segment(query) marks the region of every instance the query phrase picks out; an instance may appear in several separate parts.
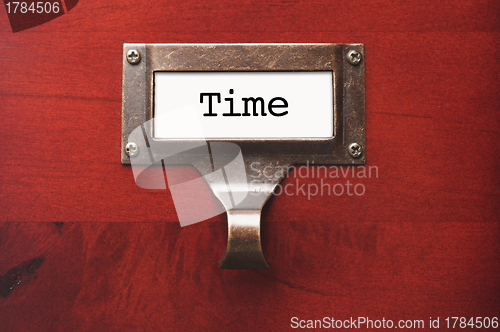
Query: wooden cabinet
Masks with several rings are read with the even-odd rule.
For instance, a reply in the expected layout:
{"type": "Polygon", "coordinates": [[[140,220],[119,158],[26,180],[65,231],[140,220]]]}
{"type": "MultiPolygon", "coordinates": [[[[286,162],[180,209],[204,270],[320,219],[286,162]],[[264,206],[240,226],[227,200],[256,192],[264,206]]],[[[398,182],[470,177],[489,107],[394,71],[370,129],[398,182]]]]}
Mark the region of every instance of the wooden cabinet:
{"type": "MultiPolygon", "coordinates": [[[[13,34],[5,10],[0,10],[0,109],[2,154],[0,168],[0,325],[4,331],[290,330],[293,318],[310,319],[364,317],[395,320],[421,319],[429,329],[429,318],[439,318],[442,328],[446,317],[496,317],[500,312],[499,146],[500,68],[498,61],[500,28],[499,1],[412,2],[404,1],[333,2],[327,1],[171,1],[159,2],[117,2],[81,1],[68,13],[36,27],[13,34]],[[281,185],[307,186],[362,184],[365,192],[309,196],[300,192],[272,197],[263,211],[262,242],[272,269],[264,271],[226,271],[216,267],[225,250],[227,231],[225,214],[191,226],[180,228],[169,190],[144,190],[135,185],[131,168],[120,163],[122,55],[123,43],[235,43],[361,43],[365,44],[367,167],[376,167],[376,176],[358,177],[355,170],[337,178],[318,171],[320,166],[308,166],[315,176],[302,177],[295,170],[281,185]]],[[[192,167],[171,166],[178,182],[197,176],[192,167]]],[[[207,188],[207,206],[217,203],[207,188]]]]}

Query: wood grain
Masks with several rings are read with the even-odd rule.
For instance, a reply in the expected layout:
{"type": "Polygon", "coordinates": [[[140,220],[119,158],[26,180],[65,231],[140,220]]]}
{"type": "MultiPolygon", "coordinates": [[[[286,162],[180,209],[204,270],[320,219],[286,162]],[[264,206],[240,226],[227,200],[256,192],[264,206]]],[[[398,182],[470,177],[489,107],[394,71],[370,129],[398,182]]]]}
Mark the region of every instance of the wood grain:
{"type": "MultiPolygon", "coordinates": [[[[371,1],[363,2],[295,1],[181,1],[157,2],[131,1],[115,3],[93,0],[81,2],[65,15],[40,26],[17,33],[11,31],[6,12],[0,9],[0,41],[2,56],[0,79],[2,156],[0,165],[0,287],[13,288],[0,302],[1,331],[288,330],[291,318],[313,319],[367,316],[373,319],[427,319],[438,316],[491,317],[500,315],[500,294],[499,157],[500,68],[498,58],[500,31],[499,1],[371,1]],[[225,249],[226,225],[224,215],[181,229],[169,191],[144,190],[135,185],[130,167],[120,165],[122,43],[362,42],[366,49],[366,96],[367,166],[377,166],[379,177],[335,179],[325,175],[303,178],[295,171],[282,184],[362,183],[366,190],[364,196],[273,196],[263,213],[264,249],[272,267],[269,271],[223,271],[216,267],[225,249]],[[30,270],[34,259],[44,262],[30,270]]],[[[197,176],[193,167],[172,167],[173,183],[197,176]]],[[[216,204],[205,187],[205,204],[216,204]]]]}

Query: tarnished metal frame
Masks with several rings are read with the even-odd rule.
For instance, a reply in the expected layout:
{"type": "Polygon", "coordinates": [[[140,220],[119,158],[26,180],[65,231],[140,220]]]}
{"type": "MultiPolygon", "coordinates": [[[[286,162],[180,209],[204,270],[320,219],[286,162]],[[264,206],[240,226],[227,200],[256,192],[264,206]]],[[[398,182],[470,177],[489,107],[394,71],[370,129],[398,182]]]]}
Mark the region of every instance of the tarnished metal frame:
{"type": "MultiPolygon", "coordinates": [[[[334,107],[334,132],[332,138],[322,139],[307,138],[260,139],[207,139],[207,142],[225,141],[238,144],[244,155],[277,155],[281,161],[285,159],[290,163],[343,164],[364,164],[366,152],[365,141],[365,121],[364,46],[360,44],[124,44],[123,53],[123,90],[121,160],[123,164],[130,164],[130,159],[125,152],[128,137],[132,130],[153,118],[154,102],[154,71],[179,71],[183,72],[206,71],[333,71],[334,107]],[[353,65],[345,58],[350,50],[356,50],[364,57],[359,65],[353,65]],[[364,151],[359,158],[353,158],[348,152],[348,146],[353,143],[358,143],[364,151]],[[134,49],[140,53],[141,61],[137,64],[130,64],[126,57],[127,52],[134,49]]],[[[176,163],[191,163],[195,155],[179,155],[176,163]]],[[[182,144],[183,141],[155,139],[155,144],[182,144]]],[[[137,163],[144,157],[144,163],[148,165],[150,156],[145,154],[135,156],[137,163]]]]}
{"type": "MultiPolygon", "coordinates": [[[[184,151],[168,158],[168,163],[193,164],[225,207],[228,219],[228,240],[226,252],[219,265],[222,269],[268,269],[269,265],[262,250],[260,233],[261,209],[285,175],[279,168],[286,169],[295,163],[338,164],[365,164],[365,149],[364,49],[362,44],[239,44],[233,45],[215,44],[209,45],[201,44],[125,44],[123,56],[122,162],[129,165],[130,160],[125,152],[130,133],[136,128],[141,126],[148,145],[134,152],[134,164],[148,165],[163,158],[159,153],[175,146],[175,151],[184,151]],[[249,195],[235,206],[227,201],[228,188],[223,178],[217,177],[212,159],[206,154],[197,154],[197,149],[191,149],[189,144],[195,142],[202,146],[206,143],[198,140],[170,140],[154,139],[152,122],[154,106],[154,71],[333,71],[332,85],[334,93],[333,128],[332,138],[322,139],[307,138],[257,139],[206,139],[210,146],[224,142],[236,143],[240,147],[243,158],[243,165],[231,163],[234,168],[246,167],[246,177],[235,180],[245,185],[235,187],[255,195],[249,195]],[[254,183],[251,173],[256,171],[255,164],[260,174],[270,170],[271,177],[267,177],[265,182],[254,183]],[[140,53],[140,61],[128,61],[125,56],[131,49],[140,53]],[[358,51],[362,60],[354,62],[347,59],[347,53],[358,51]],[[363,151],[353,150],[350,146],[363,151]]],[[[223,166],[226,172],[234,171],[231,167],[223,166]]],[[[224,155],[217,158],[231,158],[224,155]]]]}

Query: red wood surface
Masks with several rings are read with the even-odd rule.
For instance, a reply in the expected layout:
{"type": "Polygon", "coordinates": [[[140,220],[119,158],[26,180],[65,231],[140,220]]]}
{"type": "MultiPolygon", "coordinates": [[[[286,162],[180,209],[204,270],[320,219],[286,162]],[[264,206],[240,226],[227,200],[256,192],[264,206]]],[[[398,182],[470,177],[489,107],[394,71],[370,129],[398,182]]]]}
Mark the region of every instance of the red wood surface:
{"type": "MultiPolygon", "coordinates": [[[[500,6],[498,1],[295,1],[198,1],[192,0],[111,2],[86,0],[56,20],[13,34],[5,10],[0,10],[0,137],[2,155],[0,165],[0,331],[23,331],[289,330],[292,316],[307,319],[366,317],[373,319],[419,319],[440,318],[442,328],[446,317],[500,317],[499,135],[500,69],[498,62],[500,31],[500,6]],[[169,191],[144,190],[135,185],[130,166],[120,165],[122,43],[362,42],[366,49],[366,94],[367,166],[378,166],[379,177],[338,179],[321,176],[303,179],[294,172],[283,184],[299,182],[306,184],[361,182],[367,190],[363,196],[275,196],[263,210],[263,246],[272,268],[266,271],[224,271],[216,267],[225,249],[227,232],[225,215],[181,229],[169,191]]],[[[197,175],[191,167],[176,167],[174,180],[197,175]]]]}

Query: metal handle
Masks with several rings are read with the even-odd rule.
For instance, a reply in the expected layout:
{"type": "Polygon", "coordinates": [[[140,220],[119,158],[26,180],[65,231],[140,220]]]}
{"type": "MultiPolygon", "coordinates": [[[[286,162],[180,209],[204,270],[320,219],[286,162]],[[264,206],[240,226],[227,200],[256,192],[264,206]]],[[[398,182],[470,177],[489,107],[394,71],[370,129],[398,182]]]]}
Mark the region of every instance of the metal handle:
{"type": "Polygon", "coordinates": [[[228,225],[228,239],[226,252],[219,265],[221,269],[267,269],[270,267],[263,253],[261,243],[260,225],[261,221],[261,209],[247,210],[238,210],[236,209],[227,211],[228,225]]]}
{"type": "MultiPolygon", "coordinates": [[[[228,238],[226,252],[219,265],[223,269],[266,269],[270,267],[262,251],[260,229],[262,208],[269,198],[278,184],[284,177],[289,164],[287,159],[274,156],[260,155],[243,156],[239,162],[230,161],[235,157],[222,155],[212,159],[212,167],[208,168],[206,163],[194,164],[202,174],[217,198],[220,200],[227,212],[228,224],[228,238]],[[242,163],[245,168],[246,172],[241,172],[242,163]],[[212,170],[224,170],[216,173],[212,170]]],[[[210,143],[212,153],[219,147],[214,143],[210,143]]],[[[220,150],[227,151],[228,147],[219,146],[220,150]]]]}

